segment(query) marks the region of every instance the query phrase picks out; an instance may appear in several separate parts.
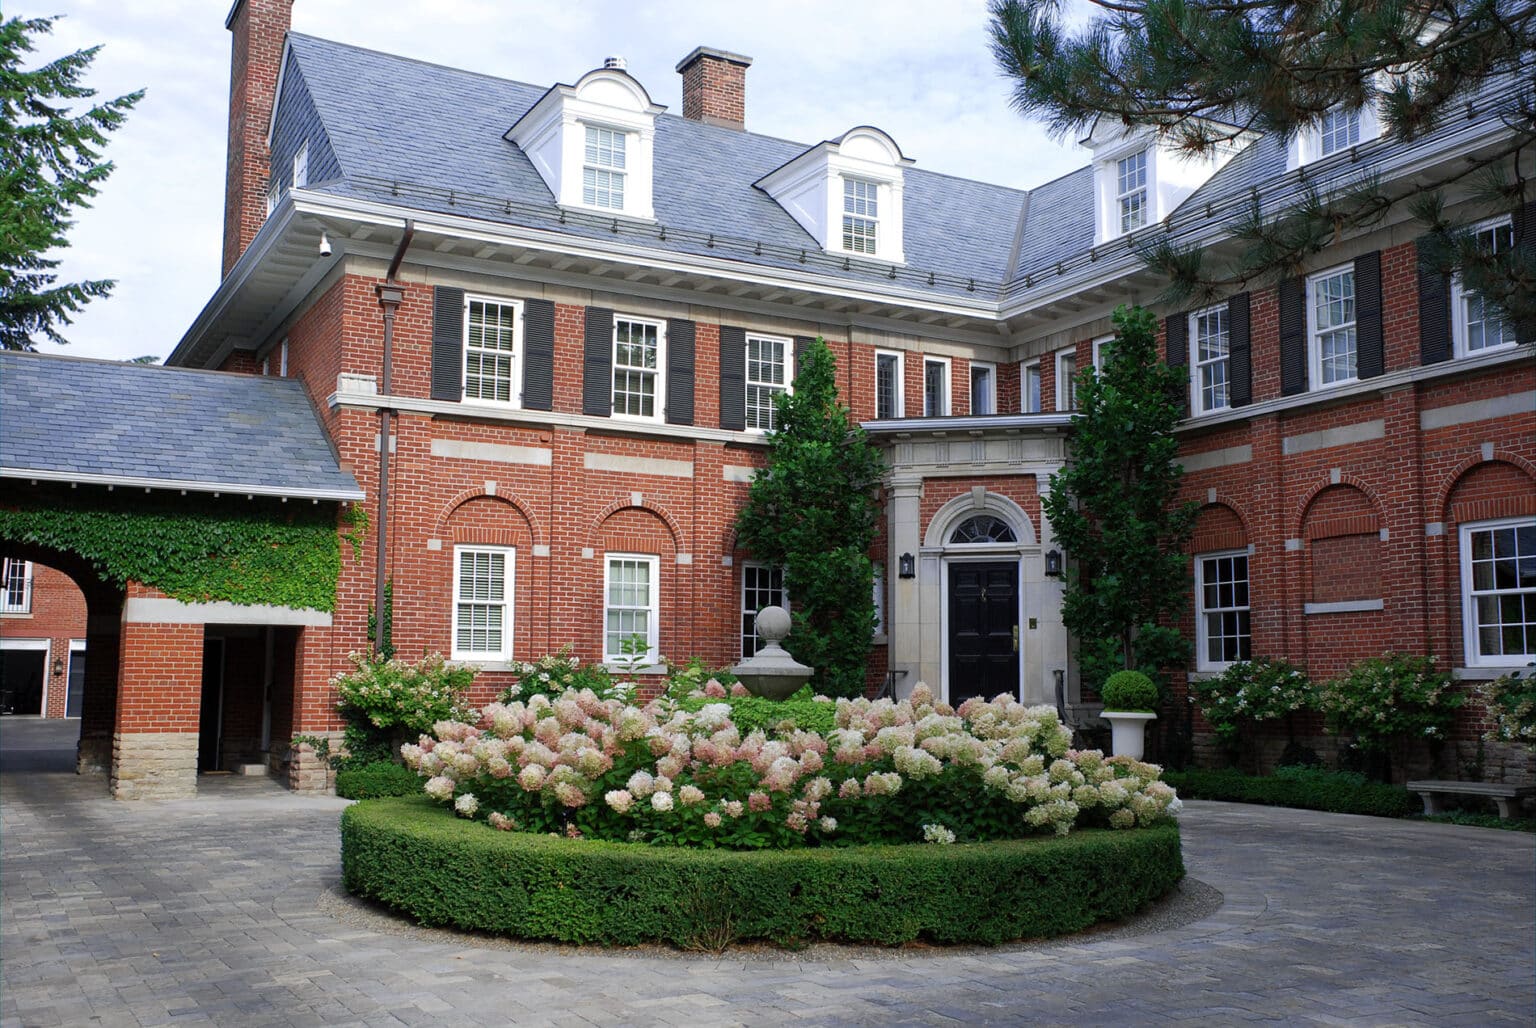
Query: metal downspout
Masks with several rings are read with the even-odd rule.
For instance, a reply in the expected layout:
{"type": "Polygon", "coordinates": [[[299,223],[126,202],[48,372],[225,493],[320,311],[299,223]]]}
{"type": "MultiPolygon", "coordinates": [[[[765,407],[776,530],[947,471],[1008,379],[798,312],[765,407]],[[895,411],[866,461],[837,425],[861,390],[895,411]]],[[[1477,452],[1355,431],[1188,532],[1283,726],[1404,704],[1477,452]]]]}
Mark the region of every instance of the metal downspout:
{"type": "MultiPolygon", "coordinates": [[[[386,588],[388,577],[386,571],[388,531],[390,451],[394,410],[384,406],[379,412],[379,467],[376,542],[374,617],[375,628],[374,651],[376,655],[381,655],[385,640],[386,588]]],[[[396,281],[396,273],[414,237],[414,220],[406,219],[402,237],[389,266],[385,282],[375,287],[383,315],[383,347],[380,389],[385,398],[392,395],[392,342],[395,317],[405,291],[396,281]]]]}

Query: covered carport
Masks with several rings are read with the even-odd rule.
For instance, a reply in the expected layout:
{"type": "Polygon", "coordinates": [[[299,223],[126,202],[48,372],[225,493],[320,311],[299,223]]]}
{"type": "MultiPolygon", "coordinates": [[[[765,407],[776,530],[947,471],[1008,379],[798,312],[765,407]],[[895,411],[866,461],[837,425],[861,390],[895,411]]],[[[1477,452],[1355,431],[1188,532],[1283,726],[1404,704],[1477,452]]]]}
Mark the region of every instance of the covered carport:
{"type": "Polygon", "coordinates": [[[308,396],[295,380],[0,352],[0,545],[11,558],[37,561],[69,573],[88,598],[87,666],[77,763],[80,771],[107,770],[112,794],[122,799],[183,797],[196,792],[198,772],[283,764],[297,711],[325,696],[332,652],[332,616],[342,548],[363,526],[350,505],[363,498],[354,478],[341,467],[308,396]]]}

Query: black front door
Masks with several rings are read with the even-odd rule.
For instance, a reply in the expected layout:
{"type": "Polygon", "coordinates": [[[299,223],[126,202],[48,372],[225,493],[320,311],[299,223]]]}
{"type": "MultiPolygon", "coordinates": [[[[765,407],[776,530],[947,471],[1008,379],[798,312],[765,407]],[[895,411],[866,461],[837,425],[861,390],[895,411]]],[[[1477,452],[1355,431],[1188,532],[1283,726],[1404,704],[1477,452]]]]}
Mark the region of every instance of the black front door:
{"type": "Polygon", "coordinates": [[[1018,561],[958,562],[949,564],[948,631],[948,686],[950,703],[956,706],[971,696],[992,697],[1002,692],[1017,697],[1019,678],[1018,628],[1018,561]]]}

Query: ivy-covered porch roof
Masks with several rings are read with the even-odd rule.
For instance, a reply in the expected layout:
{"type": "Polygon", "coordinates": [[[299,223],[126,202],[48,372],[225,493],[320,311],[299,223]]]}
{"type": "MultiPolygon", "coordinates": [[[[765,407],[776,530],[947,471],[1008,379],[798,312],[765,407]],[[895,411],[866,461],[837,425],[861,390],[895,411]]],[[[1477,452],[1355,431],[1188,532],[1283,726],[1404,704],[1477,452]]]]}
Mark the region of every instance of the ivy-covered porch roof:
{"type": "Polygon", "coordinates": [[[295,379],[161,367],[28,353],[0,352],[0,478],[336,501],[360,501],[364,495],[351,474],[343,469],[301,384],[295,379]]]}

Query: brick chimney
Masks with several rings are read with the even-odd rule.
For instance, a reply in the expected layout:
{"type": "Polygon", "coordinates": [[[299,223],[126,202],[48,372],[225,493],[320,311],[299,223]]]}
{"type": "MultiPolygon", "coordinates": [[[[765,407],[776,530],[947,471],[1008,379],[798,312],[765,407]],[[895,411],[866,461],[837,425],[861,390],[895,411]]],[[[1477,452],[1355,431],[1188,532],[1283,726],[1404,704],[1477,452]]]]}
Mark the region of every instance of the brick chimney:
{"type": "Polygon", "coordinates": [[[683,77],[683,116],[688,119],[739,130],[744,129],[745,87],[745,74],[753,58],[709,47],[697,47],[677,65],[676,69],[683,77]]]}
{"type": "Polygon", "coordinates": [[[291,0],[235,0],[225,24],[232,35],[231,79],[226,178],[225,223],[222,268],[226,276],[263,225],[270,160],[266,139],[275,99],[276,84],[286,34],[291,26],[291,0]]]}

